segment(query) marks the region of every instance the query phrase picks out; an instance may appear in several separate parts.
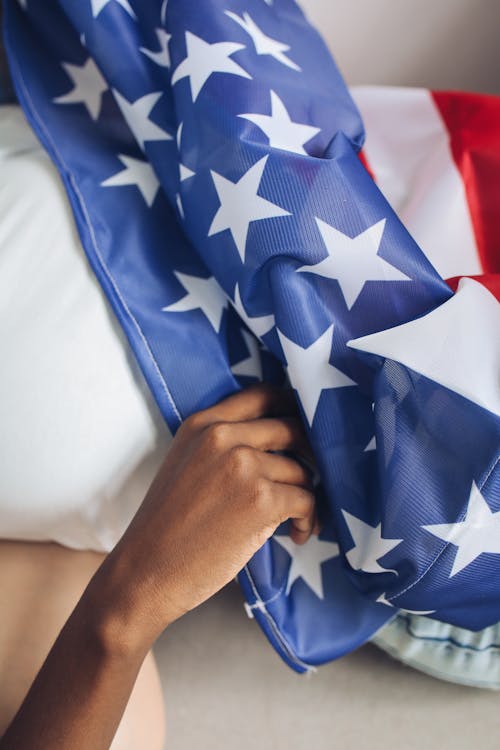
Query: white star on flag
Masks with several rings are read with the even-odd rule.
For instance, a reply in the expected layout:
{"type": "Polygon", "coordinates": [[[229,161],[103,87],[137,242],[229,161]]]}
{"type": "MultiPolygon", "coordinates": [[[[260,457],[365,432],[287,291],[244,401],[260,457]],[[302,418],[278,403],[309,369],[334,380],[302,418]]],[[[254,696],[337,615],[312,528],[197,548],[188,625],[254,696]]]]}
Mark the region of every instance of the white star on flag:
{"type": "Polygon", "coordinates": [[[291,558],[291,565],[288,572],[286,595],[288,595],[295,581],[301,577],[318,598],[324,599],[324,594],[321,565],[328,560],[339,556],[339,545],[332,542],[319,540],[318,536],[312,535],[304,545],[297,545],[289,536],[272,536],[274,540],[287,551],[291,558]]]}
{"type": "Polygon", "coordinates": [[[113,89],[113,93],[125,119],[137,142],[143,151],[146,141],[159,141],[172,140],[172,135],[165,131],[149,119],[149,115],[156,104],[163,94],[160,92],[155,92],[144,95],[133,102],[130,102],[126,99],[117,91],[113,89]]]}
{"type": "Polygon", "coordinates": [[[107,187],[127,186],[134,185],[139,189],[147,205],[151,207],[154,201],[160,186],[158,179],[152,167],[148,162],[125,155],[119,153],[118,158],[126,168],[102,182],[100,186],[107,187]]]}
{"type": "Polygon", "coordinates": [[[223,313],[228,301],[226,296],[214,277],[204,278],[190,275],[179,272],[174,272],[178,280],[186,290],[187,294],[178,301],[161,309],[166,312],[184,312],[199,309],[203,312],[216,332],[220,331],[223,313]]]}
{"type": "Polygon", "coordinates": [[[376,450],[376,436],[374,435],[364,449],[364,452],[368,452],[376,450]]]}
{"type": "Polygon", "coordinates": [[[410,280],[408,276],[378,255],[379,248],[385,225],[385,219],[378,222],[356,236],[351,238],[320,219],[316,218],[316,222],[329,255],[318,263],[311,265],[305,265],[297,269],[298,272],[306,272],[315,274],[338,281],[349,310],[352,308],[367,281],[391,281],[410,280]]]}
{"type": "Polygon", "coordinates": [[[195,175],[195,172],[194,172],[183,164],[179,162],[179,173],[180,181],[182,182],[191,177],[195,175]]]}
{"type": "Polygon", "coordinates": [[[253,316],[248,315],[244,307],[242,302],[238,284],[236,284],[233,305],[242,319],[257,337],[261,338],[270,331],[271,331],[275,324],[275,319],[273,315],[253,316]]]}
{"type": "Polygon", "coordinates": [[[355,546],[346,554],[347,560],[353,569],[371,573],[397,572],[396,571],[382,567],[377,561],[401,543],[403,539],[387,539],[382,537],[380,522],[375,528],[344,510],[341,510],[355,546]]]}
{"type": "Polygon", "coordinates": [[[373,353],[396,361],[455,392],[495,414],[500,415],[500,392],[498,377],[500,370],[500,305],[494,296],[480,283],[464,277],[460,282],[457,292],[449,300],[426,315],[408,323],[348,342],[348,346],[358,350],[373,353]]]}
{"type": "Polygon", "coordinates": [[[296,71],[301,71],[301,68],[284,53],[290,50],[290,46],[272,38],[265,34],[255,23],[248,13],[245,11],[241,17],[231,11],[225,11],[225,14],[238,24],[251,38],[254,44],[255,50],[258,55],[268,55],[284,65],[296,71]]]}
{"type": "Polygon", "coordinates": [[[275,92],[271,90],[271,115],[256,114],[250,113],[237,115],[252,122],[263,131],[268,138],[271,147],[281,149],[300,154],[307,154],[303,146],[320,132],[320,128],[298,123],[292,121],[282,101],[275,92]]]}
{"type": "Polygon", "coordinates": [[[172,36],[163,30],[164,29],[159,28],[155,30],[158,41],[160,47],[160,51],[154,51],[144,47],[139,48],[141,52],[159,66],[169,68],[170,66],[169,42],[172,36]]]}
{"type": "Polygon", "coordinates": [[[231,367],[233,373],[238,376],[243,376],[254,377],[261,380],[263,376],[259,345],[256,339],[246,330],[240,330],[245,341],[249,354],[249,356],[231,367]]]}
{"type": "Polygon", "coordinates": [[[389,607],[393,607],[396,606],[392,604],[386,597],[386,593],[385,592],[378,596],[376,600],[377,603],[380,603],[385,605],[389,607]]]}
{"type": "Polygon", "coordinates": [[[75,65],[70,63],[62,63],[62,66],[73,83],[73,88],[67,93],[61,96],[54,98],[53,102],[57,104],[71,104],[76,103],[83,104],[86,108],[90,116],[93,120],[97,120],[101,109],[103,94],[109,87],[91,57],[87,60],[82,66],[75,65]]]}
{"type": "Polygon", "coordinates": [[[435,536],[457,547],[455,558],[449,577],[452,577],[464,569],[483,553],[500,554],[500,511],[493,512],[478,488],[473,481],[467,509],[464,519],[455,523],[426,525],[422,527],[435,536]]]}
{"type": "Polygon", "coordinates": [[[257,194],[268,156],[261,159],[255,164],[235,183],[211,170],[211,175],[221,204],[214,217],[208,232],[209,237],[229,228],[243,263],[245,259],[245,250],[249,224],[254,221],[292,215],[288,212],[257,194]]]}
{"type": "MultiPolygon", "coordinates": [[[[96,18],[108,3],[113,0],[91,0],[91,5],[93,18],[96,18]]],[[[136,18],[135,14],[128,1],[129,0],[115,0],[118,4],[122,6],[132,18],[136,18]]]]}
{"type": "Polygon", "coordinates": [[[230,57],[235,53],[246,46],[237,43],[229,42],[218,42],[210,44],[187,30],[186,40],[187,57],[182,61],[173,73],[171,81],[172,85],[185,77],[189,77],[193,103],[206,82],[213,73],[227,73],[251,79],[249,74],[230,57]]]}
{"type": "Polygon", "coordinates": [[[332,347],[334,324],[332,324],[322,335],[307,347],[302,347],[288,338],[277,328],[279,337],[287,363],[287,369],[291,384],[297,391],[309,424],[312,425],[321,394],[324,389],[330,389],[356,385],[356,383],[334,366],[329,363],[332,347]]]}

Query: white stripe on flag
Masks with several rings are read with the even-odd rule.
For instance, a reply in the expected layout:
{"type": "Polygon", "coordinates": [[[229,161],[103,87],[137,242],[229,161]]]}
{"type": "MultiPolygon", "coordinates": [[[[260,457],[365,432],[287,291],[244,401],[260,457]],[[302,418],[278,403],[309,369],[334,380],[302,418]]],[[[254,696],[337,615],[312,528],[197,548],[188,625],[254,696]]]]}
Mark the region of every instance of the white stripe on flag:
{"type": "Polygon", "coordinates": [[[482,270],[478,254],[464,186],[450,149],[447,130],[429,92],[424,89],[369,87],[354,87],[351,91],[363,118],[367,135],[364,151],[368,165],[383,193],[438,272],[445,278],[469,274],[480,274],[482,270]]]}

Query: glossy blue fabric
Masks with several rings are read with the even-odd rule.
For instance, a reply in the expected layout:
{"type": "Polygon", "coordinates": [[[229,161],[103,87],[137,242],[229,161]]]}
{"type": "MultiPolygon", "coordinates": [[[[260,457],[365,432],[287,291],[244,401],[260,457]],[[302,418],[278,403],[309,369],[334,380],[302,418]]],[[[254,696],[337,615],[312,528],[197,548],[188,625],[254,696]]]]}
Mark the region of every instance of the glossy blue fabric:
{"type": "Polygon", "coordinates": [[[281,382],[286,358],[278,331],[304,349],[313,344],[334,324],[330,362],[357,385],[322,390],[311,426],[305,419],[323,483],[317,494],[324,527],[320,538],[339,543],[341,554],[321,564],[323,598],[299,577],[287,592],[291,556],[274,540],[268,541],[239,576],[252,612],[279,653],[298,672],[342,655],[370,638],[400,608],[434,611],[433,617],[469,628],[481,628],[500,620],[499,556],[484,556],[451,580],[450,559],[443,542],[422,532],[421,526],[460,518],[474,479],[493,510],[500,510],[500,480],[495,465],[500,439],[499,417],[392,360],[355,353],[345,342],[416,318],[443,304],[452,295],[385,200],[357,156],[364,137],[361,118],[325,45],[292,0],[200,0],[77,2],[48,0],[42,4],[28,1],[26,10],[9,1],[7,28],[12,71],[19,100],[64,180],[87,256],[120,321],[169,426],[175,430],[185,417],[253,381],[232,371],[248,354],[248,331],[231,305],[226,306],[218,331],[200,308],[173,313],[166,310],[187,295],[178,273],[203,278],[213,276],[231,301],[237,286],[248,316],[274,316],[274,325],[264,334],[259,354],[264,379],[281,382]],[[408,277],[406,281],[366,283],[354,306],[349,307],[337,282],[296,270],[319,262],[326,254],[317,219],[353,238],[385,219],[379,254],[408,277]],[[288,214],[249,224],[244,263],[230,231],[209,232],[220,204],[213,173],[234,183],[265,158],[259,193],[288,214]],[[189,78],[170,79],[186,57],[186,31],[209,43],[230,42],[241,46],[231,57],[247,75],[213,74],[193,101],[189,78]],[[271,147],[261,130],[239,114],[269,112],[270,91],[277,92],[294,122],[312,124],[320,130],[301,154],[271,147]],[[345,510],[374,527],[381,522],[385,538],[405,540],[383,558],[385,572],[375,574],[350,568],[345,556],[354,543],[342,515],[345,510]],[[57,103],[73,86],[63,63],[81,66],[92,57],[107,84],[95,118],[82,103],[57,103]],[[138,144],[118,105],[116,92],[131,104],[150,92],[159,94],[149,119],[172,137],[138,144]],[[150,206],[135,186],[110,189],[102,184],[124,169],[120,154],[152,164],[161,187],[150,206]],[[288,63],[260,51],[228,10],[243,20],[245,12],[267,36],[285,43],[288,63]],[[141,50],[159,50],[158,29],[169,32],[170,66],[160,65],[141,50]],[[180,181],[179,162],[194,174],[180,181]],[[378,450],[364,450],[376,433],[378,450]],[[377,602],[382,594],[393,606],[377,602]]]}

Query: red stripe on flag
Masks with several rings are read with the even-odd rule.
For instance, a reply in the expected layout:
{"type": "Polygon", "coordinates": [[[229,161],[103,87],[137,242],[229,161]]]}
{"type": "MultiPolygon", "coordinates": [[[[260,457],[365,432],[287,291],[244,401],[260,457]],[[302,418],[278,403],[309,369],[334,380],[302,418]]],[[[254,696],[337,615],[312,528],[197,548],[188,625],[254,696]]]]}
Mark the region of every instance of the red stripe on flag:
{"type": "MultiPolygon", "coordinates": [[[[500,274],[491,273],[489,274],[484,274],[477,276],[472,276],[469,278],[472,278],[484,285],[497,299],[500,303],[500,274]]],[[[457,290],[458,284],[462,277],[455,277],[446,280],[447,283],[454,292],[457,290]]]]}
{"type": "Polygon", "coordinates": [[[494,292],[498,293],[499,281],[494,282],[487,274],[500,273],[500,97],[465,93],[443,92],[432,92],[433,98],[449,134],[453,157],[463,179],[479,254],[486,276],[479,279],[494,292]]]}

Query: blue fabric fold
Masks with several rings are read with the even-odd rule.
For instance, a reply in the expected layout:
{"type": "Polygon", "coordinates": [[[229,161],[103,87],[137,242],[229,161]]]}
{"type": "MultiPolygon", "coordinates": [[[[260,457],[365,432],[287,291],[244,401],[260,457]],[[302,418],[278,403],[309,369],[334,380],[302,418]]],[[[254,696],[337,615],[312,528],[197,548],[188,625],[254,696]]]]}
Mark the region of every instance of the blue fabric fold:
{"type": "Polygon", "coordinates": [[[358,158],[364,135],[360,116],[324,43],[292,0],[238,0],[100,1],[28,3],[25,10],[9,0],[7,30],[11,66],[18,97],[36,133],[61,171],[88,259],[113,306],[169,426],[174,431],[185,417],[260,377],[282,383],[285,368],[296,391],[321,476],[318,501],[324,526],[319,540],[311,543],[311,561],[300,563],[282,527],[239,575],[250,609],[281,656],[298,672],[342,655],[366,641],[401,608],[431,611],[435,618],[479,629],[499,620],[498,554],[481,555],[456,578],[450,577],[451,557],[435,555],[439,540],[422,526],[457,521],[476,481],[493,513],[500,510],[500,479],[493,463],[500,443],[499,416],[389,358],[361,353],[347,343],[425,316],[448,302],[453,295],[399,220],[358,158]],[[318,131],[302,143],[274,145],[268,118],[285,116],[290,123],[307,125],[318,131]],[[376,450],[367,449],[376,434],[376,450]]]}

